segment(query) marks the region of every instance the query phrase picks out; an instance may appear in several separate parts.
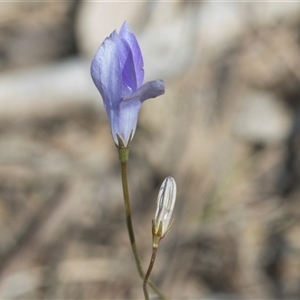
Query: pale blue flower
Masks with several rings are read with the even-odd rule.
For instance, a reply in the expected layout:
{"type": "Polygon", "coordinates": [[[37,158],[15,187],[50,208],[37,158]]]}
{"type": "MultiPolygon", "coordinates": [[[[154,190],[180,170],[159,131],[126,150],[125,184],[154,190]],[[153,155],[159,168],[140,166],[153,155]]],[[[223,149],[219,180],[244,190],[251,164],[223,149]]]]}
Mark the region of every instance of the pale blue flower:
{"type": "Polygon", "coordinates": [[[151,81],[143,84],[144,76],[144,67],[142,54],[135,35],[131,32],[128,25],[125,21],[120,30],[119,34],[115,31],[108,37],[104,41],[97,50],[91,65],[91,75],[96,86],[102,96],[105,108],[109,118],[113,138],[117,146],[122,147],[127,147],[134,135],[136,129],[139,111],[143,102],[150,98],[154,98],[164,93],[164,82],[160,80],[151,81]]]}

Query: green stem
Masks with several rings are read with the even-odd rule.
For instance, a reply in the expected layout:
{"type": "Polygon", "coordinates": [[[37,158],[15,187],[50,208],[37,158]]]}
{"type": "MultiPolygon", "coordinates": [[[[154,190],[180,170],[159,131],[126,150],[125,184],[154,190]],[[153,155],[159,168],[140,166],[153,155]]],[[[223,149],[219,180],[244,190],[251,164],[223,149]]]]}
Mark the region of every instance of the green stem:
{"type": "Polygon", "coordinates": [[[123,191],[124,201],[126,216],[127,227],[130,240],[130,242],[132,250],[135,260],[138,272],[141,277],[144,278],[144,275],[139,257],[137,247],[135,240],[135,237],[132,223],[131,212],[130,204],[128,187],[127,174],[127,162],[121,162],[122,181],[123,191]]]}
{"type": "MultiPolygon", "coordinates": [[[[135,237],[132,223],[130,203],[128,184],[127,175],[127,165],[129,150],[129,148],[116,148],[118,149],[121,166],[121,170],[122,182],[124,202],[125,206],[126,218],[127,227],[131,246],[138,272],[141,278],[144,279],[144,274],[141,263],[138,253],[137,246],[135,241],[135,237]]],[[[152,281],[149,280],[148,283],[153,290],[158,294],[161,300],[166,300],[166,297],[162,293],[155,285],[152,281]]]]}
{"type": "Polygon", "coordinates": [[[145,300],[149,300],[149,295],[147,289],[147,285],[149,277],[153,268],[156,256],[157,250],[158,249],[157,247],[153,247],[151,258],[148,269],[144,278],[143,284],[143,288],[145,299],[145,300]]]}

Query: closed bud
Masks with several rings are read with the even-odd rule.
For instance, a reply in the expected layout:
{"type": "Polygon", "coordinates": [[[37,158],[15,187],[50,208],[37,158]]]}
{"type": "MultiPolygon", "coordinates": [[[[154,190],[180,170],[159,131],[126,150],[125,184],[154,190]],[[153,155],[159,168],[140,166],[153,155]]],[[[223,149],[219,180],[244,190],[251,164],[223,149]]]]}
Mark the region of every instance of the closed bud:
{"type": "Polygon", "coordinates": [[[167,177],[163,182],[160,188],[157,201],[157,207],[154,219],[152,222],[153,223],[152,227],[153,239],[153,247],[157,248],[160,240],[166,235],[170,228],[172,224],[172,215],[176,199],[176,184],[175,180],[171,177],[167,177]]]}

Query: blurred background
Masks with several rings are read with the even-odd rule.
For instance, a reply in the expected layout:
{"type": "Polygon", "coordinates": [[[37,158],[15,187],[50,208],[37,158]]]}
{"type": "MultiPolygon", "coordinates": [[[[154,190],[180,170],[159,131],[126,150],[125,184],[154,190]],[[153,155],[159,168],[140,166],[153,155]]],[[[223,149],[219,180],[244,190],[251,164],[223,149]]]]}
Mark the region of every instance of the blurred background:
{"type": "Polygon", "coordinates": [[[146,80],[164,79],[167,91],[163,96],[145,102],[141,111],[138,128],[131,146],[131,157],[128,170],[135,231],[143,266],[147,267],[151,252],[151,221],[154,216],[159,185],[168,174],[176,179],[178,191],[174,223],[168,236],[162,241],[151,279],[172,299],[300,299],[300,152],[300,2],[252,2],[247,3],[180,1],[90,2],[74,1],[5,2],[0,4],[0,299],[143,299],[141,283],[136,271],[126,229],[118,159],[101,97],[92,82],[89,72],[91,59],[103,39],[127,20],[140,43],[145,62],[146,80]]]}

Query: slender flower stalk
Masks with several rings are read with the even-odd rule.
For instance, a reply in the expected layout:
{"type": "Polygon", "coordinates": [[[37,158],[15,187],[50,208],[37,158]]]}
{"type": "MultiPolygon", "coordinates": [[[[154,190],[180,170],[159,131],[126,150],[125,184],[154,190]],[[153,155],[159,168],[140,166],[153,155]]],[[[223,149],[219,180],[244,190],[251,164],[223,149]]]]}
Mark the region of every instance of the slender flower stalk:
{"type": "Polygon", "coordinates": [[[153,238],[152,249],[152,253],[150,261],[143,283],[143,288],[145,299],[149,300],[149,294],[147,289],[147,285],[152,269],[153,269],[159,244],[169,231],[173,221],[172,216],[173,211],[176,200],[176,184],[175,180],[171,177],[167,177],[163,182],[160,188],[157,201],[157,208],[154,219],[152,222],[152,232],[153,238]]]}
{"type": "MultiPolygon", "coordinates": [[[[144,279],[145,276],[142,267],[138,252],[137,245],[136,246],[134,231],[132,223],[130,203],[129,190],[128,186],[127,173],[127,164],[129,156],[129,148],[121,148],[117,147],[119,155],[121,166],[121,170],[122,182],[124,202],[125,207],[126,219],[127,227],[131,246],[132,250],[135,260],[138,272],[141,278],[144,279]]],[[[147,281],[150,286],[162,300],[166,300],[166,298],[163,294],[155,285],[152,281],[147,281]]]]}
{"type": "Polygon", "coordinates": [[[149,300],[149,294],[147,289],[147,285],[149,278],[150,275],[154,266],[155,261],[156,257],[156,252],[157,254],[158,247],[153,247],[152,252],[152,253],[148,269],[147,270],[146,274],[144,278],[143,285],[143,289],[145,300],[149,300]]]}
{"type": "Polygon", "coordinates": [[[121,169],[122,185],[124,201],[125,208],[126,220],[129,236],[131,246],[133,254],[135,259],[138,272],[141,277],[144,278],[144,274],[139,257],[137,247],[135,240],[135,237],[132,222],[130,203],[128,184],[127,175],[127,165],[129,148],[118,148],[119,155],[120,157],[121,169]]]}

